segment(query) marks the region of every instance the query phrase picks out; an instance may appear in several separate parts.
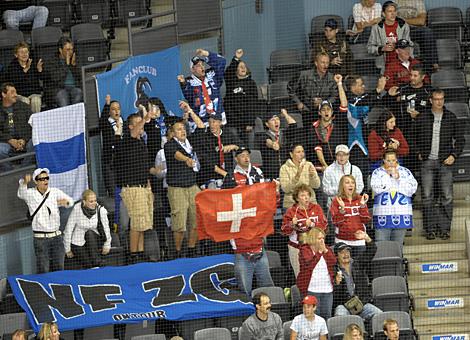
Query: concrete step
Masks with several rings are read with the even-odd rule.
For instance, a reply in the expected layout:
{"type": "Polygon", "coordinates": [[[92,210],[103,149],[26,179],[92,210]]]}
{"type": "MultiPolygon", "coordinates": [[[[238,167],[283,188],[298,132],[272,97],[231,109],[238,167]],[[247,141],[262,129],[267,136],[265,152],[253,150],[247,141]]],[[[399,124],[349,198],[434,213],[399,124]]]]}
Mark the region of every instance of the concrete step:
{"type": "Polygon", "coordinates": [[[452,336],[449,334],[443,334],[427,335],[423,335],[419,336],[419,340],[466,340],[470,339],[470,334],[466,333],[461,333],[463,334],[458,333],[460,334],[453,334],[452,336]]]}
{"type": "Polygon", "coordinates": [[[425,298],[421,297],[417,299],[413,291],[415,312],[428,311],[437,314],[441,311],[453,310],[456,309],[462,311],[462,307],[468,309],[470,305],[470,296],[469,292],[467,288],[461,289],[461,294],[455,294],[451,295],[446,292],[450,289],[448,288],[443,288],[440,293],[436,296],[429,296],[425,298]],[[462,291],[466,290],[466,293],[462,291]]]}
{"type": "MultiPolygon", "coordinates": [[[[421,279],[417,279],[409,277],[408,280],[408,285],[410,292],[420,289],[448,288],[466,287],[470,290],[470,277],[462,277],[462,274],[458,273],[455,273],[450,276],[445,278],[437,279],[432,279],[427,278],[421,279]]],[[[441,274],[444,275],[449,275],[447,274],[441,274]]]]}
{"type": "Polygon", "coordinates": [[[411,277],[414,277],[414,275],[422,275],[428,278],[432,276],[432,279],[442,279],[442,273],[447,272],[451,272],[466,273],[468,277],[468,260],[464,255],[464,259],[461,259],[445,262],[441,260],[437,261],[429,262],[421,262],[409,263],[409,272],[411,277]],[[434,276],[439,274],[439,277],[434,276]]]}
{"type": "MultiPolygon", "coordinates": [[[[460,242],[456,242],[452,243],[448,242],[441,242],[434,240],[426,242],[422,242],[422,244],[416,244],[408,245],[405,243],[404,251],[405,258],[409,255],[413,255],[429,253],[438,253],[459,252],[466,251],[466,247],[464,239],[460,239],[460,242]]],[[[408,239],[405,240],[408,241],[408,239]]]]}
{"type": "Polygon", "coordinates": [[[460,279],[469,278],[470,280],[468,273],[452,272],[450,273],[439,273],[419,274],[415,274],[408,276],[408,281],[418,282],[419,281],[451,281],[456,279],[460,279]]]}
{"type": "Polygon", "coordinates": [[[420,340],[427,338],[428,339],[432,339],[432,336],[440,335],[469,334],[470,332],[470,320],[464,323],[452,324],[439,324],[419,326],[415,327],[418,334],[420,340]]]}
{"type": "Polygon", "coordinates": [[[420,262],[437,261],[447,261],[463,259],[467,257],[466,251],[451,251],[449,252],[433,252],[428,253],[412,254],[406,255],[406,257],[410,263],[420,262]]]}
{"type": "MultiPolygon", "coordinates": [[[[470,207],[470,200],[461,199],[457,200],[455,198],[453,202],[454,206],[453,213],[453,217],[460,216],[467,216],[469,215],[470,207]]],[[[421,219],[422,217],[422,210],[420,209],[413,209],[413,219],[421,219]]],[[[467,194],[470,195],[470,192],[467,194]]]]}
{"type": "MultiPolygon", "coordinates": [[[[454,182],[453,187],[453,196],[454,200],[464,200],[466,199],[470,201],[470,182],[454,182]]],[[[418,189],[415,196],[414,202],[420,202],[421,200],[421,187],[418,187],[418,189]]]]}
{"type": "Polygon", "coordinates": [[[437,289],[417,289],[413,291],[413,295],[415,300],[416,301],[420,299],[425,299],[443,297],[470,296],[470,290],[466,287],[453,287],[455,288],[437,289]]]}
{"type": "Polygon", "coordinates": [[[453,309],[450,309],[438,311],[434,310],[418,311],[413,312],[414,327],[421,326],[440,324],[458,324],[463,323],[470,322],[470,309],[457,308],[453,309]]]}
{"type": "MultiPolygon", "coordinates": [[[[465,220],[468,216],[470,212],[470,205],[469,208],[464,211],[461,211],[461,215],[458,215],[454,214],[453,217],[451,226],[451,230],[462,229],[464,228],[465,224],[465,220]]],[[[413,223],[415,227],[422,227],[423,225],[423,221],[421,217],[417,217],[413,216],[413,223]]]]}

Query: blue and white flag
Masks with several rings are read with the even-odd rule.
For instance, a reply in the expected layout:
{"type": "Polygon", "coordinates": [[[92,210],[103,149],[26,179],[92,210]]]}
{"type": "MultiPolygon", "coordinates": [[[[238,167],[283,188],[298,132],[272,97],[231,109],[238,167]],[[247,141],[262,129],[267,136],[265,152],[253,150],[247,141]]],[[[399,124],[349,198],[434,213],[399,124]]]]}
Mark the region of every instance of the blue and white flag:
{"type": "Polygon", "coordinates": [[[179,53],[179,47],[177,46],[165,50],[148,54],[130,57],[124,62],[115,68],[107,72],[96,75],[98,105],[101,111],[104,106],[106,94],[110,94],[112,100],[120,101],[122,117],[125,119],[131,114],[138,111],[139,104],[150,102],[158,102],[158,98],[164,105],[166,110],[169,115],[181,115],[181,111],[179,108],[179,100],[184,99],[177,77],[181,73],[181,69],[179,53]]]}
{"type": "Polygon", "coordinates": [[[31,115],[29,122],[32,127],[32,139],[36,154],[37,164],[39,168],[48,168],[50,171],[50,185],[63,191],[75,200],[79,200],[84,190],[88,188],[86,153],[85,128],[85,108],[83,103],[77,104],[37,113],[31,115]]]}
{"type": "Polygon", "coordinates": [[[146,320],[155,320],[162,319],[183,321],[192,319],[250,315],[254,312],[254,308],[248,297],[234,286],[234,254],[177,260],[157,263],[143,263],[129,266],[113,267],[104,267],[96,269],[54,272],[36,275],[22,275],[7,277],[18,304],[25,310],[33,331],[37,332],[43,323],[52,321],[56,322],[61,331],[99,326],[110,324],[137,323],[146,320]]]}

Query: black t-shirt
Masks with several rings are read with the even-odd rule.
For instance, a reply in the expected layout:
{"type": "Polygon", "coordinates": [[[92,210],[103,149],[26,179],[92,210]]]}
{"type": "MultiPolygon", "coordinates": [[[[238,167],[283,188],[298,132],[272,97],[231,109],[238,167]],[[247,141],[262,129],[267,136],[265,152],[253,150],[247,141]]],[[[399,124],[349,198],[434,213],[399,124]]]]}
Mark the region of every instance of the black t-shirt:
{"type": "Polygon", "coordinates": [[[137,139],[127,135],[116,145],[115,170],[117,184],[122,187],[126,186],[145,185],[150,176],[149,169],[153,166],[149,161],[147,147],[142,139],[137,139]]]}

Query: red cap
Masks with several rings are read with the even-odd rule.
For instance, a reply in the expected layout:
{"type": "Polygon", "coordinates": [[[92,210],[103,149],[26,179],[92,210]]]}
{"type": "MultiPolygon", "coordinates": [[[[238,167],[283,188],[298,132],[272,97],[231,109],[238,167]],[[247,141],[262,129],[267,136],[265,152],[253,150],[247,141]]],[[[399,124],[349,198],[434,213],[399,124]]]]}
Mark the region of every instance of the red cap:
{"type": "Polygon", "coordinates": [[[305,304],[313,305],[317,305],[317,299],[316,297],[312,295],[309,295],[304,298],[302,303],[305,304]]]}

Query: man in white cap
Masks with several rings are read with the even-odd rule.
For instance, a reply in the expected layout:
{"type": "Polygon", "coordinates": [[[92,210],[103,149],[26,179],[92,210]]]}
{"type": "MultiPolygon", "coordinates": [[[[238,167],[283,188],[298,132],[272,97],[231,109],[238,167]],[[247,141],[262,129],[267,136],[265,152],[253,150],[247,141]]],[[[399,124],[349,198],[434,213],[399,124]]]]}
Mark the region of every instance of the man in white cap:
{"type": "Polygon", "coordinates": [[[363,177],[361,171],[357,166],[353,165],[349,162],[349,150],[348,145],[340,144],[336,146],[335,155],[336,161],[329,165],[326,169],[323,175],[323,184],[322,188],[324,193],[328,196],[328,207],[330,207],[332,200],[338,193],[338,188],[341,177],[345,175],[351,175],[355,177],[356,181],[356,189],[358,194],[360,194],[364,188],[363,177]]]}
{"type": "Polygon", "coordinates": [[[49,169],[45,168],[39,168],[34,171],[32,177],[29,173],[19,180],[19,188],[16,196],[25,201],[29,210],[34,237],[33,242],[36,260],[37,273],[44,273],[52,271],[64,270],[64,249],[62,233],[59,229],[60,223],[59,207],[71,207],[74,203],[73,199],[59,189],[49,187],[49,169]],[[28,184],[32,179],[36,185],[34,188],[28,188],[28,184]]]}

